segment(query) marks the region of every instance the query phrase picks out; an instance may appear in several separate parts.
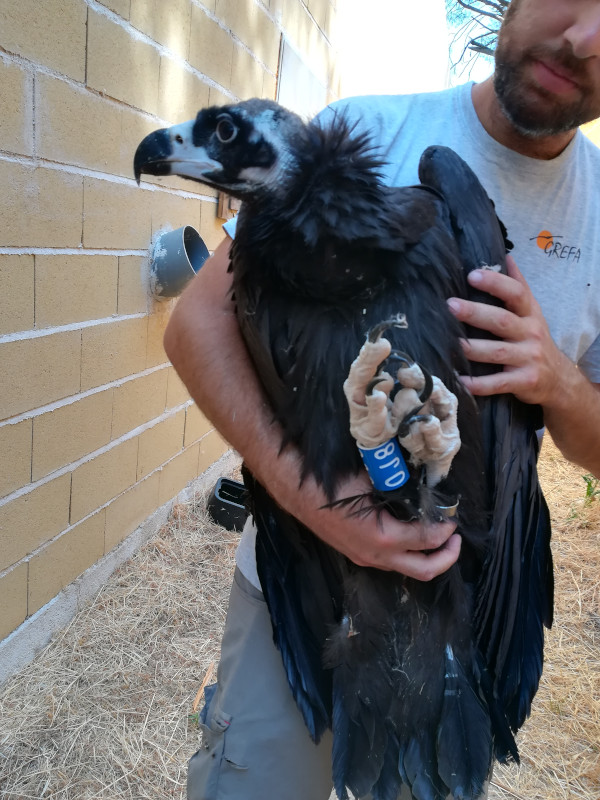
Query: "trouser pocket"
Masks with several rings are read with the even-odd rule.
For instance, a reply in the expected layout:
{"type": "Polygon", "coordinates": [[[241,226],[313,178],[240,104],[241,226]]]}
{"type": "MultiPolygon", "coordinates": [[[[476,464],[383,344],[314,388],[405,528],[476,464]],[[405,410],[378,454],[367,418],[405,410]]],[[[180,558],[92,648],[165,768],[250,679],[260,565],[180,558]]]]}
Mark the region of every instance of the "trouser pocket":
{"type": "Polygon", "coordinates": [[[205,689],[206,702],[200,717],[199,727],[202,735],[201,745],[198,751],[191,758],[188,766],[187,787],[187,800],[215,800],[225,798],[227,789],[223,785],[224,777],[229,770],[244,771],[248,768],[236,754],[229,740],[228,734],[232,719],[231,715],[225,712],[219,707],[218,700],[217,684],[213,684],[205,689]]]}

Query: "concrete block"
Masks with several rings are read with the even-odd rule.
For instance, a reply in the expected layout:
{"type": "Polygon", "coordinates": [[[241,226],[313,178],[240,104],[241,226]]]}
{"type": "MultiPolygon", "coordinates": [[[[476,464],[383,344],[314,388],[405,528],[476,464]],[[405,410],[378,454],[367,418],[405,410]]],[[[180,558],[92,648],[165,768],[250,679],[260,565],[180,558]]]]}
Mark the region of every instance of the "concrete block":
{"type": "Polygon", "coordinates": [[[119,445],[76,468],[72,474],[71,513],[70,524],[77,522],[133,485],[136,481],[136,475],[138,444],[138,437],[126,441],[119,445]]]}
{"type": "MultiPolygon", "coordinates": [[[[133,180],[133,159],[138,144],[150,133],[157,129],[159,125],[155,120],[141,113],[135,109],[125,106],[121,106],[121,129],[118,143],[120,160],[118,174],[133,180]]],[[[142,179],[145,183],[159,180],[153,176],[143,175],[142,179]]]]}
{"type": "MultiPolygon", "coordinates": [[[[209,90],[209,105],[215,105],[219,106],[228,104],[234,102],[231,97],[218,90],[216,87],[211,86],[209,90]]],[[[215,196],[217,194],[215,190],[215,196]]],[[[207,194],[210,192],[204,192],[207,194]]]]}
{"type": "Polygon", "coordinates": [[[34,257],[30,255],[0,255],[0,286],[2,286],[2,293],[0,297],[0,334],[12,333],[23,330],[31,330],[34,326],[34,257]]]}
{"type": "Polygon", "coordinates": [[[148,261],[145,257],[137,256],[118,256],[118,296],[117,313],[121,315],[147,312],[149,300],[149,288],[148,284],[149,278],[149,266],[148,261]]]}
{"type": "Polygon", "coordinates": [[[186,387],[179,377],[173,366],[167,369],[160,372],[167,372],[168,378],[166,405],[167,410],[168,409],[182,404],[191,398],[186,387]]]}
{"type": "Polygon", "coordinates": [[[103,555],[104,549],[104,535],[105,513],[102,511],[79,524],[45,547],[29,561],[28,615],[33,614],[48,602],[103,555]]]}
{"type": "Polygon", "coordinates": [[[208,420],[195,404],[187,406],[185,410],[186,416],[184,442],[184,447],[188,447],[206,434],[214,428],[213,424],[208,420]]]}
{"type": "Polygon", "coordinates": [[[245,50],[241,46],[236,45],[233,52],[230,89],[242,100],[261,96],[263,89],[263,78],[264,68],[245,50]]]}
{"type": "Polygon", "coordinates": [[[276,73],[278,65],[280,38],[280,33],[276,26],[259,6],[251,0],[216,0],[216,16],[223,21],[242,42],[265,64],[276,73]]]}
{"type": "Polygon", "coordinates": [[[277,92],[277,80],[276,76],[269,73],[265,71],[263,74],[263,81],[262,98],[268,99],[275,100],[277,92]]]}
{"type": "Polygon", "coordinates": [[[32,479],[36,481],[57,469],[79,459],[110,442],[112,416],[113,390],[109,389],[81,399],[47,413],[36,416],[33,421],[33,446],[32,479]]]}
{"type": "Polygon", "coordinates": [[[308,8],[320,29],[329,38],[331,35],[333,24],[335,17],[335,12],[329,0],[308,0],[308,8]]]}
{"type": "Polygon", "coordinates": [[[117,309],[118,260],[116,256],[91,255],[37,255],[36,259],[35,282],[35,319],[37,328],[62,325],[74,322],[105,318],[115,314],[117,309]]]}
{"type": "Polygon", "coordinates": [[[226,443],[215,429],[205,435],[199,442],[200,450],[198,468],[198,475],[207,469],[231,447],[226,443]]]}
{"type": "Polygon", "coordinates": [[[32,419],[0,427],[0,498],[28,484],[31,480],[32,442],[32,419]]]}
{"type": "MultiPolygon", "coordinates": [[[[150,192],[152,208],[152,236],[155,237],[160,231],[172,229],[174,230],[185,225],[190,225],[198,230],[200,226],[201,208],[201,203],[198,199],[182,197],[178,195],[161,191],[150,192]]],[[[189,182],[189,189],[193,191],[199,186],[189,182]]]]}
{"type": "Polygon", "coordinates": [[[212,20],[198,7],[193,4],[192,9],[192,19],[189,62],[197,69],[224,87],[229,87],[233,52],[233,41],[229,33],[212,20]]]}
{"type": "Polygon", "coordinates": [[[130,185],[87,177],[84,180],[84,213],[83,236],[84,246],[89,248],[126,249],[144,250],[149,247],[151,238],[151,224],[152,192],[130,185]]]}
{"type": "Polygon", "coordinates": [[[131,0],[130,21],[138,29],[155,41],[166,47],[185,60],[188,56],[191,18],[191,7],[190,0],[171,0],[167,3],[162,0],[131,0]]]}
{"type": "Polygon", "coordinates": [[[304,7],[302,3],[297,0],[290,2],[287,0],[275,0],[276,3],[280,3],[275,11],[286,36],[302,53],[300,38],[300,33],[304,25],[304,18],[309,19],[304,7]]]}
{"type": "MultiPolygon", "coordinates": [[[[159,90],[159,116],[173,124],[177,124],[194,118],[200,109],[208,105],[209,91],[209,86],[205,83],[195,74],[171,59],[163,56],[161,60],[159,90]]],[[[188,191],[192,185],[188,183],[188,191]]]]}
{"type": "Polygon", "coordinates": [[[0,10],[0,47],[9,52],[17,54],[79,81],[85,80],[86,32],[87,4],[82,0],[53,0],[53,2],[39,2],[39,0],[3,0],[0,10]]]}
{"type": "Polygon", "coordinates": [[[149,517],[159,507],[159,487],[160,475],[157,471],[112,501],[106,509],[105,553],[109,552],[149,517]]]}
{"type": "MultiPolygon", "coordinates": [[[[290,4],[290,0],[268,0],[267,4],[270,12],[275,18],[279,22],[281,22],[283,14],[283,8],[284,4],[290,4]]],[[[296,0],[292,0],[293,3],[298,4],[296,0]]]]}
{"type": "Polygon", "coordinates": [[[12,247],[26,246],[35,247],[78,247],[81,243],[82,210],[83,200],[83,180],[82,176],[25,164],[0,161],[0,185],[4,188],[0,194],[0,226],[3,246],[12,247]]]}
{"type": "Polygon", "coordinates": [[[120,16],[125,20],[129,19],[130,11],[130,0],[97,0],[107,8],[120,16]]]}
{"type": "Polygon", "coordinates": [[[26,556],[42,544],[55,536],[68,526],[71,476],[67,474],[40,486],[28,493],[0,506],[0,572],[26,556]]]}
{"type": "Polygon", "coordinates": [[[137,479],[140,480],[182,450],[185,424],[185,411],[182,410],[176,414],[162,421],[140,434],[137,475],[137,479]]]}
{"type": "Polygon", "coordinates": [[[168,370],[162,369],[126,382],[113,389],[112,439],[116,439],[139,426],[161,415],[164,410],[167,390],[168,370]]]}
{"type": "Polygon", "coordinates": [[[76,165],[112,174],[118,173],[120,162],[121,110],[116,104],[97,96],[89,91],[48,75],[39,74],[36,79],[36,102],[35,107],[37,152],[42,157],[57,162],[76,165]]]}
{"type": "Polygon", "coordinates": [[[68,331],[51,335],[0,344],[0,373],[2,377],[2,400],[0,406],[0,418],[4,419],[74,394],[80,390],[80,367],[81,333],[77,331],[68,331]]]}
{"type": "Polygon", "coordinates": [[[159,504],[161,505],[177,495],[186,485],[198,475],[199,443],[185,450],[173,459],[161,469],[160,474],[159,497],[159,504]]]}
{"type": "Polygon", "coordinates": [[[155,303],[154,311],[148,318],[148,338],[146,360],[146,368],[154,367],[168,362],[169,360],[164,349],[163,343],[164,335],[170,316],[170,304],[166,308],[163,303],[155,303]]]}
{"type": "Polygon", "coordinates": [[[156,114],[158,109],[158,86],[160,57],[157,49],[141,39],[134,38],[130,33],[113,21],[97,13],[90,8],[88,20],[87,73],[87,84],[94,89],[149,113],[156,114]]]}
{"type": "Polygon", "coordinates": [[[0,640],[3,639],[23,622],[27,615],[28,563],[22,563],[0,579],[0,640]]]}
{"type": "Polygon", "coordinates": [[[143,371],[146,359],[147,325],[147,318],[123,320],[82,329],[81,377],[82,391],[143,371]]]}
{"type": "Polygon", "coordinates": [[[27,72],[19,65],[0,59],[0,106],[3,110],[0,116],[0,150],[27,155],[31,155],[33,151],[33,82],[32,73],[27,72]]]}

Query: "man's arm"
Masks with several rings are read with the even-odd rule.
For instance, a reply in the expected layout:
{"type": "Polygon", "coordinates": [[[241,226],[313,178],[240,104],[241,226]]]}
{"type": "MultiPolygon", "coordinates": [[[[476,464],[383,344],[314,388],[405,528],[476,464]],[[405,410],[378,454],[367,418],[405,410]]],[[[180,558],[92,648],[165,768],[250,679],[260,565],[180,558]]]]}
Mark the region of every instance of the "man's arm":
{"type": "Polygon", "coordinates": [[[524,402],[542,405],[544,413],[544,420],[556,444],[566,458],[600,477],[600,386],[591,383],[569,358],[559,351],[552,339],[540,307],[513,259],[508,257],[508,277],[489,270],[476,270],[469,275],[470,284],[504,301],[505,309],[455,298],[448,302],[457,319],[498,336],[500,340],[470,339],[464,342],[465,353],[471,361],[504,365],[504,370],[484,377],[463,378],[465,384],[475,396],[511,392],[524,402]]]}
{"type": "MultiPolygon", "coordinates": [[[[439,524],[401,523],[384,513],[378,521],[374,514],[364,517],[351,517],[342,509],[326,509],[327,498],[313,479],[307,478],[300,487],[301,464],[298,452],[291,446],[280,452],[281,435],[243,342],[230,295],[231,275],[227,273],[229,258],[229,240],[223,242],[180,297],[165,333],[165,350],[198,405],[225,438],[242,456],[252,472],[281,506],[300,520],[326,542],[359,565],[397,571],[422,580],[428,580],[448,569],[457,560],[460,549],[460,537],[454,533],[455,524],[451,522],[439,524]]],[[[350,496],[370,490],[371,485],[365,473],[346,481],[339,489],[338,497],[350,496]]]]}

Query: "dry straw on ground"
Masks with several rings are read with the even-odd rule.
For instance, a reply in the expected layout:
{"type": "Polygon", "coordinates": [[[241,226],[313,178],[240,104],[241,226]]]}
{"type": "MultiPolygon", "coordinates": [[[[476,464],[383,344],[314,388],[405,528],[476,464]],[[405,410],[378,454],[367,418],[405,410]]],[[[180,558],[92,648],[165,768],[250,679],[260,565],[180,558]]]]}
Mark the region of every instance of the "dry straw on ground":
{"type": "MultiPolygon", "coordinates": [[[[91,604],[24,671],[5,684],[0,693],[0,796],[9,800],[93,800],[185,798],[186,761],[198,745],[197,713],[199,690],[210,668],[216,665],[237,538],[210,523],[203,511],[204,498],[200,496],[175,510],[168,525],[114,576],[91,604]]],[[[600,557],[600,498],[585,502],[586,485],[579,470],[565,463],[548,442],[542,458],[543,479],[554,523],[554,547],[557,582],[556,625],[547,640],[547,664],[533,715],[520,736],[522,767],[496,768],[490,800],[600,799],[600,581],[597,568],[600,557]]]]}

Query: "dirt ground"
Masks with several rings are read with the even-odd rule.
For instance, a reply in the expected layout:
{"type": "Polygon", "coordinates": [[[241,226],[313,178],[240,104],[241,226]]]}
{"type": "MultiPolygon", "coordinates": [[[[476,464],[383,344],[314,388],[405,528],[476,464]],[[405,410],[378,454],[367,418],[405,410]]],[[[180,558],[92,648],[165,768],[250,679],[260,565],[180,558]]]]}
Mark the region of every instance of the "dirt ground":
{"type": "MultiPolygon", "coordinates": [[[[0,688],[0,796],[8,800],[89,800],[185,798],[186,762],[198,745],[199,691],[208,673],[216,668],[237,538],[212,524],[203,512],[205,497],[200,496],[176,508],[167,526],[115,574],[95,599],[30,665],[0,688]]],[[[550,441],[545,443],[540,466],[553,521],[555,566],[557,584],[555,625],[547,638],[545,671],[532,716],[519,736],[522,767],[497,767],[490,793],[491,800],[600,800],[600,499],[595,495],[598,486],[561,458],[550,441]]]]}

